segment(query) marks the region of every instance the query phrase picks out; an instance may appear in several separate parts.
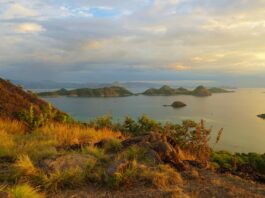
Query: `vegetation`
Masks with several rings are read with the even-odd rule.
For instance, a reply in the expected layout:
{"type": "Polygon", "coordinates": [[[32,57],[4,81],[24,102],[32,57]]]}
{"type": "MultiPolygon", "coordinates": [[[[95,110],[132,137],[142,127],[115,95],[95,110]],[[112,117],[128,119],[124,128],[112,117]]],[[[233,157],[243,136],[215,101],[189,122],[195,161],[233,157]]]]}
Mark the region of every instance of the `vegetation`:
{"type": "Polygon", "coordinates": [[[175,89],[165,85],[158,89],[156,89],[152,88],[147,90],[142,94],[152,96],[160,95],[164,96],[173,95],[186,95],[203,96],[209,96],[213,93],[225,93],[232,92],[221,88],[210,88],[208,89],[202,86],[199,86],[195,88],[195,89],[191,91],[183,88],[182,87],[175,89]]]}
{"type": "Polygon", "coordinates": [[[49,121],[69,122],[71,118],[67,114],[62,112],[55,108],[53,106],[42,100],[32,93],[26,92],[20,87],[14,85],[7,81],[0,78],[0,93],[1,91],[0,98],[0,117],[2,118],[15,119],[23,122],[30,128],[36,128],[40,126],[49,121]]]}
{"type": "Polygon", "coordinates": [[[201,97],[207,96],[211,96],[212,94],[210,90],[202,86],[199,86],[192,91],[192,95],[198,96],[201,97]]]}
{"type": "Polygon", "coordinates": [[[71,90],[61,89],[57,91],[51,92],[46,92],[38,93],[39,96],[47,96],[51,97],[60,96],[69,96],[88,97],[117,97],[130,96],[134,94],[122,87],[118,87],[112,86],[113,87],[95,88],[85,88],[75,89],[71,90]]]}
{"type": "Polygon", "coordinates": [[[172,106],[174,108],[179,108],[187,106],[186,104],[180,101],[176,101],[174,102],[169,106],[172,106]]]}
{"type": "MultiPolygon", "coordinates": [[[[194,196],[203,193],[208,196],[209,191],[203,192],[206,182],[210,189],[218,190],[214,195],[231,190],[234,194],[236,185],[240,189],[236,191],[238,197],[242,197],[242,191],[243,181],[225,176],[221,177],[208,169],[213,167],[219,172],[228,172],[260,182],[264,182],[265,155],[260,155],[252,153],[246,154],[233,154],[226,152],[214,152],[209,145],[209,141],[212,134],[210,129],[206,127],[204,120],[198,123],[188,120],[184,121],[180,124],[172,123],[160,123],[146,116],[142,116],[137,120],[127,117],[121,122],[114,122],[110,116],[104,116],[88,123],[81,123],[56,119],[56,111],[51,106],[36,113],[36,108],[28,106],[20,116],[20,120],[11,118],[0,118],[0,197],[33,198],[55,197],[64,193],[69,193],[69,189],[75,193],[86,187],[99,190],[104,190],[108,193],[115,193],[118,188],[125,191],[131,186],[137,194],[140,189],[158,189],[153,197],[183,197],[194,196]],[[235,184],[231,184],[232,179],[235,184]],[[220,177],[224,180],[219,181],[220,177]]],[[[244,196],[252,197],[257,193],[264,193],[258,185],[248,182],[252,190],[244,190],[244,196]]],[[[217,133],[216,144],[220,140],[222,129],[217,133]]],[[[65,197],[79,197],[69,195],[65,197]]],[[[126,194],[120,197],[128,196],[126,194]]]]}
{"type": "Polygon", "coordinates": [[[260,117],[259,118],[265,119],[265,114],[261,114],[256,116],[260,117]]]}

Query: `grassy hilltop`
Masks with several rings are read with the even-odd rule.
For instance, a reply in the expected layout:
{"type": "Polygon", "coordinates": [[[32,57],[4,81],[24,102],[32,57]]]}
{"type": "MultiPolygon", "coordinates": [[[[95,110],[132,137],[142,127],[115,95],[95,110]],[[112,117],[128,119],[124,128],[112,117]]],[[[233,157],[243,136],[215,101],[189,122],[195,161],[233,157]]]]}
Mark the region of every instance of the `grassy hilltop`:
{"type": "MultiPolygon", "coordinates": [[[[224,151],[214,152],[209,145],[209,137],[215,138],[216,144],[220,141],[222,130],[214,137],[211,130],[206,127],[203,121],[198,123],[188,120],[180,124],[169,123],[161,124],[143,115],[137,121],[127,117],[121,122],[117,123],[112,121],[111,117],[106,116],[87,123],[76,122],[67,115],[29,93],[24,92],[19,88],[14,87],[8,81],[2,81],[0,93],[6,93],[12,87],[12,93],[18,94],[17,100],[11,100],[10,105],[1,105],[0,122],[0,198],[42,198],[46,197],[65,198],[75,197],[79,198],[86,197],[129,197],[133,198],[146,197],[229,197],[265,197],[264,175],[265,159],[264,155],[252,154],[233,154],[224,151]],[[9,107],[17,105],[23,101],[28,104],[17,109],[9,107]],[[45,104],[46,110],[38,105],[45,104]],[[18,112],[23,112],[24,117],[18,112]]],[[[5,94],[5,102],[9,96],[14,96],[5,94]]]]}

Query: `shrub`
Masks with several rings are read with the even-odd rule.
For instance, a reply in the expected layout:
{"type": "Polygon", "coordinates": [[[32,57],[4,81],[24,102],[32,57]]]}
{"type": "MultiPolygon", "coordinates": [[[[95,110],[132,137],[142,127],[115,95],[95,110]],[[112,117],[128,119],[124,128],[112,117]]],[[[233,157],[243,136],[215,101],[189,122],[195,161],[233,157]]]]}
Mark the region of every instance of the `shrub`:
{"type": "Polygon", "coordinates": [[[131,160],[144,161],[146,160],[145,155],[147,151],[147,149],[136,145],[132,145],[134,146],[131,146],[124,151],[120,154],[118,156],[119,159],[131,160]]]}
{"type": "Polygon", "coordinates": [[[121,150],[122,149],[122,145],[120,141],[120,140],[112,138],[111,139],[110,138],[104,146],[104,149],[108,152],[117,152],[121,150]]]}
{"type": "Polygon", "coordinates": [[[103,149],[91,146],[87,146],[89,147],[85,147],[83,150],[82,149],[83,153],[89,154],[93,156],[97,159],[102,162],[107,162],[108,160],[108,154],[107,156],[104,149],[103,149]]]}

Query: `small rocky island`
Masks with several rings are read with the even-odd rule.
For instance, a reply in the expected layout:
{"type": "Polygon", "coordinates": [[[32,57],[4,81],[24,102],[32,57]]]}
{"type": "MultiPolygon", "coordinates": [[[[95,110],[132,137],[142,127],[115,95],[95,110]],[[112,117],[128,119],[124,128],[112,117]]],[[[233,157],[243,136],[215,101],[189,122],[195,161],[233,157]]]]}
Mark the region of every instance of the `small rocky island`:
{"type": "Polygon", "coordinates": [[[170,105],[162,105],[165,107],[170,106],[174,108],[181,108],[187,106],[186,104],[180,101],[176,101],[174,102],[170,105]]]}
{"type": "Polygon", "coordinates": [[[181,108],[187,106],[186,104],[180,101],[176,101],[174,102],[170,105],[174,108],[181,108]]]}
{"type": "Polygon", "coordinates": [[[170,87],[170,86],[165,85],[158,89],[152,88],[151,88],[142,93],[143,95],[154,96],[164,96],[183,95],[191,95],[201,97],[211,96],[212,94],[219,93],[229,93],[234,91],[229,91],[224,89],[215,87],[211,88],[207,88],[203,86],[199,86],[197,87],[193,90],[189,90],[181,87],[176,89],[170,87]]]}
{"type": "Polygon", "coordinates": [[[84,88],[69,90],[65,89],[61,89],[56,91],[50,92],[44,92],[38,93],[39,96],[44,97],[54,97],[63,96],[90,97],[119,97],[132,96],[133,94],[133,93],[122,87],[112,86],[113,87],[95,88],[84,88]]]}

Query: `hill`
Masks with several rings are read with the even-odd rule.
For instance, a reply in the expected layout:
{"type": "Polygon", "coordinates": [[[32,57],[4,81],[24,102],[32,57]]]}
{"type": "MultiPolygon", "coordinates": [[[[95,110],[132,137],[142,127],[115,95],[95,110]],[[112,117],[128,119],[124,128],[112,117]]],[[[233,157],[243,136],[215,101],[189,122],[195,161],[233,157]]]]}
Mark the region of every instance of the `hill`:
{"type": "Polygon", "coordinates": [[[197,96],[201,97],[210,96],[212,95],[211,91],[203,86],[199,86],[195,88],[191,93],[191,95],[197,96]]]}
{"type": "Polygon", "coordinates": [[[0,79],[0,118],[9,119],[13,119],[25,121],[28,125],[28,122],[39,122],[38,119],[49,119],[58,121],[68,116],[66,113],[60,111],[49,104],[43,100],[39,98],[34,94],[30,92],[26,92],[20,87],[14,85],[10,82],[1,78],[0,79]]]}
{"type": "Polygon", "coordinates": [[[151,88],[142,93],[143,95],[154,96],[161,96],[180,95],[191,95],[203,97],[204,96],[210,96],[214,93],[227,93],[232,92],[221,88],[215,88],[217,87],[209,88],[209,89],[203,86],[199,86],[197,87],[193,90],[188,90],[184,88],[181,87],[176,89],[170,87],[166,85],[165,85],[158,89],[152,88],[151,88]]]}
{"type": "Polygon", "coordinates": [[[122,87],[111,86],[113,87],[95,88],[84,88],[69,90],[65,89],[61,89],[57,91],[49,92],[43,92],[37,94],[40,96],[49,96],[53,97],[58,96],[69,96],[88,97],[119,97],[130,96],[134,94],[122,87]]]}

